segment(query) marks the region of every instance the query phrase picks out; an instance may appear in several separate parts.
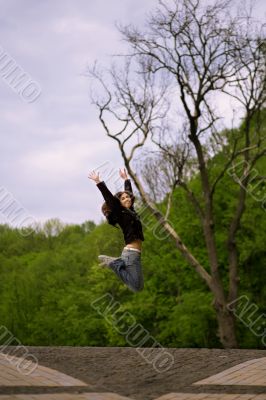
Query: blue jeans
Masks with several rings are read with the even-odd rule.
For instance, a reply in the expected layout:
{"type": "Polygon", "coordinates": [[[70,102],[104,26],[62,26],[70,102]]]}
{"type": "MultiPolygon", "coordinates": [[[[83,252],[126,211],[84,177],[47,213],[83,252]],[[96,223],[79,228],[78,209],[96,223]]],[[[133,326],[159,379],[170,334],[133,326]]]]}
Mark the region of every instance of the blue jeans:
{"type": "Polygon", "coordinates": [[[117,275],[128,287],[130,289],[135,292],[140,291],[144,288],[144,283],[142,270],[141,263],[141,253],[137,251],[126,248],[124,248],[122,252],[121,257],[116,259],[109,264],[109,266],[117,275]]]}

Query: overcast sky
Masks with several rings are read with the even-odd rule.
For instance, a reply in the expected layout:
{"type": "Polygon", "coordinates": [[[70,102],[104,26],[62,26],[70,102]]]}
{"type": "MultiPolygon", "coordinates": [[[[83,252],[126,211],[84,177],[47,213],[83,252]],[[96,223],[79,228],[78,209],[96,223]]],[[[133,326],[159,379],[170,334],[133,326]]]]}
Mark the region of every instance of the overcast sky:
{"type": "MultiPolygon", "coordinates": [[[[87,65],[92,65],[95,59],[107,66],[109,62],[109,56],[125,48],[115,27],[115,21],[130,22],[140,25],[144,23],[145,13],[149,11],[157,4],[157,0],[46,0],[42,1],[30,0],[0,0],[0,56],[7,55],[24,71],[40,91],[40,95],[32,102],[26,101],[28,94],[20,95],[0,76],[0,130],[1,136],[0,157],[1,161],[0,176],[0,195],[5,192],[12,196],[21,207],[38,221],[42,222],[51,218],[58,218],[67,223],[81,223],[88,219],[99,222],[102,217],[100,210],[103,198],[94,183],[87,178],[88,171],[105,163],[107,168],[118,168],[123,165],[116,143],[106,137],[97,117],[97,111],[91,103],[89,95],[90,82],[83,74],[87,65]]],[[[262,0],[257,5],[258,13],[265,15],[266,6],[262,0]]],[[[6,214],[0,212],[0,222],[9,222],[6,214]]]]}

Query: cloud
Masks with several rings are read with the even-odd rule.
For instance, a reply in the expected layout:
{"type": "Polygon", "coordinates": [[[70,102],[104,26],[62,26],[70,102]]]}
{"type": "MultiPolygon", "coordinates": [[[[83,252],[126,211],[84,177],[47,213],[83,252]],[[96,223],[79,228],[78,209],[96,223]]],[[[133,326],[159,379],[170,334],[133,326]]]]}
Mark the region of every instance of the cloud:
{"type": "MultiPolygon", "coordinates": [[[[42,221],[48,218],[57,217],[64,221],[80,223],[87,219],[98,221],[102,218],[100,207],[103,198],[97,188],[87,177],[87,172],[107,162],[106,167],[102,169],[104,179],[110,169],[118,170],[122,165],[122,160],[116,143],[107,137],[99,121],[96,109],[91,105],[89,95],[90,81],[82,75],[87,65],[91,65],[96,58],[107,67],[110,63],[110,55],[124,51],[126,46],[114,25],[115,21],[144,25],[145,13],[154,8],[155,4],[154,0],[114,0],[108,3],[104,0],[95,1],[81,0],[65,0],[38,2],[34,0],[21,1],[17,0],[0,1],[1,11],[5,17],[0,19],[1,45],[31,77],[39,83],[42,89],[41,95],[35,103],[27,104],[1,80],[0,85],[0,127],[1,139],[0,156],[1,160],[0,181],[29,212],[42,221]]],[[[116,185],[110,181],[110,189],[117,190],[116,185]]]]}

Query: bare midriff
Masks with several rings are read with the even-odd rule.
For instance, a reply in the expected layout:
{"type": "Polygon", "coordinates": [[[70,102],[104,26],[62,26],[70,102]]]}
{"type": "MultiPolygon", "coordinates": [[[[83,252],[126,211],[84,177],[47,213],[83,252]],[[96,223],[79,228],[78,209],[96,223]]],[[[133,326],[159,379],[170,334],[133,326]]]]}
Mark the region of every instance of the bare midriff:
{"type": "Polygon", "coordinates": [[[139,239],[137,239],[135,240],[125,246],[128,248],[134,248],[140,250],[141,250],[142,241],[139,239]]]}

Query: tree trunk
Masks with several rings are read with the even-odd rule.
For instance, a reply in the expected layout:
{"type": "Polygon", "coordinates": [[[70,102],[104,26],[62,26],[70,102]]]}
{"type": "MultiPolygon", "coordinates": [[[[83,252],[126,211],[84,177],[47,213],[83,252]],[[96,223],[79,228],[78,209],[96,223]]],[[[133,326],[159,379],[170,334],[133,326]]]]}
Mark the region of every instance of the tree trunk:
{"type": "Polygon", "coordinates": [[[235,317],[226,307],[226,306],[216,302],[214,306],[216,312],[218,324],[218,335],[220,339],[220,341],[225,349],[229,349],[238,348],[238,345],[236,337],[235,321],[235,317]]]}

